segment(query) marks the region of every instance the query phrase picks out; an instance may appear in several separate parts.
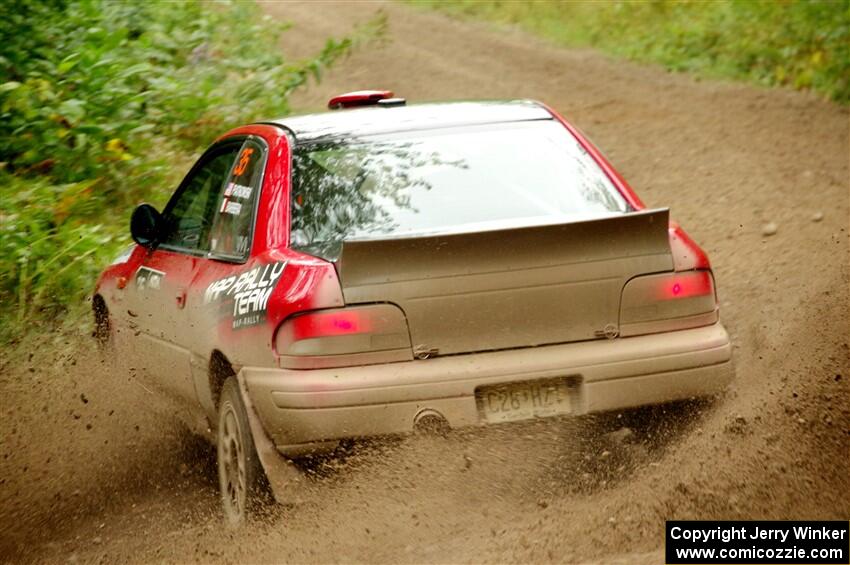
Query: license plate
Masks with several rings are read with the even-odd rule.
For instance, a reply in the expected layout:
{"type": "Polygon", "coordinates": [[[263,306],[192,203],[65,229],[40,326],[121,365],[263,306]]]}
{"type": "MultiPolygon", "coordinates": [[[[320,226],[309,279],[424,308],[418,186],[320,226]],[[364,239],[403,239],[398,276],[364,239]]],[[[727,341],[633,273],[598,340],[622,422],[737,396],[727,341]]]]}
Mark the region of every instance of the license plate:
{"type": "Polygon", "coordinates": [[[476,397],[479,409],[487,422],[494,423],[521,420],[554,416],[571,412],[570,385],[566,378],[541,381],[534,381],[482,387],[476,391],[476,397]]]}

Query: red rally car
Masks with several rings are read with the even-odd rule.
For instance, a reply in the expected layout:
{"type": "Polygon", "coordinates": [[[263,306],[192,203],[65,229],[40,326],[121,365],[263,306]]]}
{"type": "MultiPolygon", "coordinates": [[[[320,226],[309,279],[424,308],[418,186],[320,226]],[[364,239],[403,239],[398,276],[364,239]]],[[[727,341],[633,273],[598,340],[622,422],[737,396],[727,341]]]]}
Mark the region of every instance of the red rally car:
{"type": "Polygon", "coordinates": [[[409,106],[386,91],[363,91],[338,96],[328,103],[335,111],[243,126],[220,137],[191,169],[161,213],[146,203],[134,210],[130,229],[136,244],[103,272],[93,294],[97,335],[120,355],[136,351],[140,370],[163,393],[182,401],[215,432],[223,506],[228,520],[236,524],[249,514],[269,482],[279,500],[292,480],[288,459],[334,447],[341,439],[400,433],[435,424],[451,428],[625,408],[711,394],[723,389],[733,376],[730,340],[719,320],[712,270],[705,254],[662,209],[648,209],[593,145],[552,109],[532,101],[440,103],[409,106]]]}

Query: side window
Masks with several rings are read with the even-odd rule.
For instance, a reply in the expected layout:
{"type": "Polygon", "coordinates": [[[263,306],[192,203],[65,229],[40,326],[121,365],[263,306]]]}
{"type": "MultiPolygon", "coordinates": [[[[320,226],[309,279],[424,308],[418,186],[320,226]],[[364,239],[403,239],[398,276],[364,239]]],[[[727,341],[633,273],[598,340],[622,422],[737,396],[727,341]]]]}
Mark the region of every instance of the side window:
{"type": "Polygon", "coordinates": [[[210,235],[218,199],[235,159],[240,149],[240,145],[227,145],[208,156],[205,161],[184,183],[183,188],[169,205],[166,215],[166,231],[160,242],[163,245],[197,253],[207,252],[210,248],[210,235]]]}
{"type": "Polygon", "coordinates": [[[211,228],[210,251],[217,256],[240,259],[246,257],[250,247],[256,199],[261,188],[265,161],[265,149],[257,140],[248,139],[242,146],[223,189],[217,197],[215,210],[211,228]]]}

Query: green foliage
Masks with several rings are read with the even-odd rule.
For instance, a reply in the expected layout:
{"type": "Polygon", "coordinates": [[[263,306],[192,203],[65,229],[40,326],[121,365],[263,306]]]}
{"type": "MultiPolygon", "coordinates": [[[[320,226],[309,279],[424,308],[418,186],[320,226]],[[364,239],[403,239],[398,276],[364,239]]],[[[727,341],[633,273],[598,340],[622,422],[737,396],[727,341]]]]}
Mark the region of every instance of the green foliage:
{"type": "Polygon", "coordinates": [[[814,89],[844,104],[850,103],[850,0],[720,0],[711,2],[671,0],[592,2],[518,2],[495,0],[427,0],[419,3],[456,14],[487,19],[506,24],[517,24],[543,36],[565,44],[589,46],[640,61],[660,63],[672,70],[694,72],[704,75],[745,79],[767,85],[785,85],[798,89],[814,89]]]}
{"type": "Polygon", "coordinates": [[[278,41],[284,26],[260,15],[254,3],[234,2],[123,3],[106,0],[20,0],[6,4],[0,23],[0,192],[0,331],[10,334],[21,328],[23,320],[79,311],[99,269],[128,241],[126,226],[131,208],[141,200],[162,204],[198,152],[226,129],[261,118],[278,117],[289,113],[289,94],[348,53],[356,41],[381,34],[382,19],[348,39],[330,40],[314,58],[294,63],[283,60],[278,41]]]}
{"type": "Polygon", "coordinates": [[[0,246],[3,250],[0,286],[3,290],[4,306],[12,306],[12,311],[4,313],[15,326],[22,326],[28,317],[46,308],[58,306],[71,297],[78,298],[81,292],[92,283],[95,265],[107,262],[114,249],[115,235],[99,223],[67,219],[71,217],[92,218],[91,212],[84,210],[92,202],[91,195],[96,181],[89,180],[62,185],[51,184],[43,179],[23,179],[3,173],[0,180],[9,194],[4,206],[9,213],[4,213],[0,239],[0,246]]]}

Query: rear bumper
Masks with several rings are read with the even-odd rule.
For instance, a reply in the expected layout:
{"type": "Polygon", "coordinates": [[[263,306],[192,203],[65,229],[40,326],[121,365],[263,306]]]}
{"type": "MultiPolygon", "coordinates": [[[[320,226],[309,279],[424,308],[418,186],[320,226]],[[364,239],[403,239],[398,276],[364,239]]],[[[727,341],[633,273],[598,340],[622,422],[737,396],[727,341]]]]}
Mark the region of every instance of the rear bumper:
{"type": "Polygon", "coordinates": [[[728,334],[720,323],[706,327],[642,336],[475,354],[461,355],[380,365],[314,370],[293,370],[244,367],[241,374],[260,420],[279,451],[291,455],[314,443],[348,438],[410,432],[418,414],[424,410],[433,410],[442,414],[453,428],[483,424],[474,393],[481,386],[558,377],[571,377],[576,384],[572,405],[574,414],[584,414],[709,395],[724,389],[734,376],[728,334]]]}

